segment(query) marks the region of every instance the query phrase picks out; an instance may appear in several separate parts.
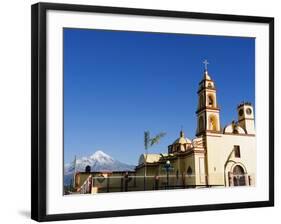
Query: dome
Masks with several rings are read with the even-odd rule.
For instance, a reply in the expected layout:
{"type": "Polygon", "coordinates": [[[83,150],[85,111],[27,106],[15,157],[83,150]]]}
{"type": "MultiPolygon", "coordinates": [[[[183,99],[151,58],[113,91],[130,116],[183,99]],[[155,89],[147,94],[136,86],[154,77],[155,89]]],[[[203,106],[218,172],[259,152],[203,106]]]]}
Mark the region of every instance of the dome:
{"type": "Polygon", "coordinates": [[[174,144],[178,143],[181,144],[192,143],[190,142],[192,141],[187,138],[181,137],[177,139],[174,141],[174,144]]]}
{"type": "Polygon", "coordinates": [[[205,70],[204,73],[204,79],[207,80],[211,80],[211,77],[209,75],[207,70],[205,70]]]}
{"type": "Polygon", "coordinates": [[[191,144],[192,142],[190,139],[186,138],[185,137],[183,131],[181,131],[180,134],[180,138],[176,139],[173,144],[178,144],[176,143],[181,144],[188,144],[186,143],[191,144]]]}
{"type": "Polygon", "coordinates": [[[226,126],[225,127],[223,133],[239,134],[246,134],[245,130],[238,124],[234,122],[232,122],[232,123],[226,126]]]}

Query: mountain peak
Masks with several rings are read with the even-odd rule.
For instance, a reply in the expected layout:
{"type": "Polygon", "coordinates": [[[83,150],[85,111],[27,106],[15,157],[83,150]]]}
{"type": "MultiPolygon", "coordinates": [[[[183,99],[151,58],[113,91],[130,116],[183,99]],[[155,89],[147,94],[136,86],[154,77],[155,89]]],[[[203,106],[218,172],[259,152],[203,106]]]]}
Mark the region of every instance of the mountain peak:
{"type": "Polygon", "coordinates": [[[110,159],[108,160],[113,160],[109,155],[100,150],[97,151],[89,157],[91,158],[90,159],[95,160],[108,159],[106,160],[110,159]]]}
{"type": "Polygon", "coordinates": [[[74,168],[74,163],[71,163],[65,164],[64,171],[64,184],[69,186],[71,178],[73,178],[73,173],[76,169],[76,172],[84,172],[86,167],[86,166],[90,166],[92,172],[117,171],[133,171],[135,168],[135,166],[124,163],[121,162],[112,158],[112,157],[100,150],[99,150],[94,153],[91,156],[87,157],[78,158],[76,161],[76,165],[74,168]]]}

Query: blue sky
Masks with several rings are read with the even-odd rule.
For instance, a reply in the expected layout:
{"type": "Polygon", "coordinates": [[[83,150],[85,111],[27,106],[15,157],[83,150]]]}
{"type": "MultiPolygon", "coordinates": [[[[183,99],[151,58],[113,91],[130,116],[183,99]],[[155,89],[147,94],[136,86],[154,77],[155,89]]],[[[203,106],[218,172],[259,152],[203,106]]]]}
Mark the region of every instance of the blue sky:
{"type": "Polygon", "coordinates": [[[217,98],[221,111],[220,117],[222,126],[237,118],[236,106],[243,100],[254,103],[255,85],[255,40],[250,38],[172,34],[78,29],[66,28],[64,32],[64,154],[65,162],[71,162],[76,154],[78,157],[92,155],[96,150],[101,150],[122,162],[136,165],[140,154],[144,152],[143,139],[143,132],[149,129],[152,135],[162,131],[167,133],[160,143],[149,150],[150,153],[167,152],[167,146],[177,139],[182,125],[186,136],[191,139],[195,137],[196,125],[197,92],[198,84],[202,80],[204,67],[202,61],[206,58],[210,63],[207,69],[217,88],[217,98]]]}

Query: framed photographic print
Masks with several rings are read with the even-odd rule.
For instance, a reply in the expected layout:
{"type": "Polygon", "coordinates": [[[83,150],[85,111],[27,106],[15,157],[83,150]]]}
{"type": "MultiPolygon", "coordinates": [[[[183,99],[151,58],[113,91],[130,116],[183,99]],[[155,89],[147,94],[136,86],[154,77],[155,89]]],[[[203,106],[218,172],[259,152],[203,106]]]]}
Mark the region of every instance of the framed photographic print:
{"type": "Polygon", "coordinates": [[[47,3],[39,3],[32,6],[32,219],[43,221],[138,215],[273,206],[274,202],[274,18],[172,11],[47,3]]]}

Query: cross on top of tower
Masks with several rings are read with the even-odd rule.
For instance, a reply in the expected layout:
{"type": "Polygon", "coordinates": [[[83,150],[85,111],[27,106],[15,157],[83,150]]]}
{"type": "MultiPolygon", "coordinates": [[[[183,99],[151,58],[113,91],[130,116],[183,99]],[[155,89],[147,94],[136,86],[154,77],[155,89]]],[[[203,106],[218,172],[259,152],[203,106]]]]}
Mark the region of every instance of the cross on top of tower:
{"type": "Polygon", "coordinates": [[[205,59],[203,62],[203,63],[205,67],[205,71],[207,71],[208,65],[209,64],[211,64],[205,59]]]}

